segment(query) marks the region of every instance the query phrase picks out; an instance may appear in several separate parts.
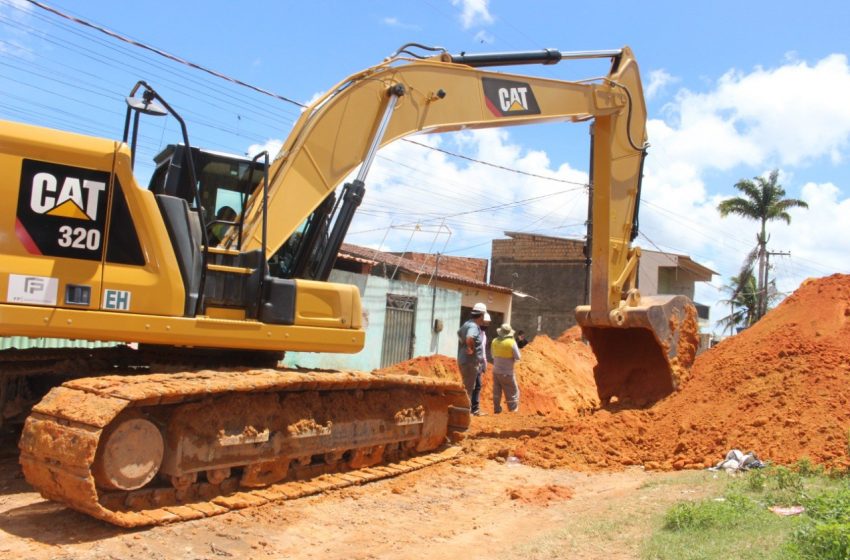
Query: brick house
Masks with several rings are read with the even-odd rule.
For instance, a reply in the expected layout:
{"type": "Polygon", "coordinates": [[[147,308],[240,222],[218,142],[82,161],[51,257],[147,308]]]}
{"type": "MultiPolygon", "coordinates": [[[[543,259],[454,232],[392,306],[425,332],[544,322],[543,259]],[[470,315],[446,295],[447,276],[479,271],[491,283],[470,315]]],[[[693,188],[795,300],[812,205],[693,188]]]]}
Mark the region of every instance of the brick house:
{"type": "MultiPolygon", "coordinates": [[[[512,311],[512,327],[526,331],[529,340],[538,333],[556,337],[575,324],[574,308],[588,302],[588,268],[584,253],[585,241],[581,239],[571,239],[516,232],[504,232],[508,239],[497,239],[492,241],[492,259],[490,279],[492,283],[511,287],[515,296],[512,311]]],[[[686,295],[693,301],[696,282],[710,281],[715,272],[684,255],[643,250],[638,270],[637,286],[643,295],[686,295]]],[[[708,326],[708,306],[696,303],[701,329],[708,326]]]]}
{"type": "Polygon", "coordinates": [[[563,238],[516,232],[504,232],[509,239],[496,239],[492,241],[492,249],[490,283],[510,287],[515,294],[511,323],[514,330],[524,330],[529,340],[538,333],[556,337],[575,324],[574,311],[575,307],[584,303],[587,277],[583,240],[563,238]]]}

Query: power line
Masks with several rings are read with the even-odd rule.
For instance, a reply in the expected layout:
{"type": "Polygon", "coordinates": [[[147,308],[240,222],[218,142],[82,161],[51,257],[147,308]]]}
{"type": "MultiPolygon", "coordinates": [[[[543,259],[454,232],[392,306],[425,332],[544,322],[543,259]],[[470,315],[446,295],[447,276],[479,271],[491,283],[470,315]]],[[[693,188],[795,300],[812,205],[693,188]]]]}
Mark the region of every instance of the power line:
{"type": "MultiPolygon", "coordinates": [[[[36,0],[25,0],[29,3],[41,9],[79,25],[92,29],[120,41],[145,50],[172,61],[206,73],[215,77],[252,90],[279,100],[304,108],[306,105],[285,96],[251,84],[196,63],[189,61],[170,53],[137,40],[133,39],[94,23],[61,11],[36,0]]],[[[519,174],[562,183],[579,185],[587,188],[587,184],[535,174],[480,160],[417,142],[407,139],[403,139],[404,141],[465,160],[519,174]]]]}
{"type": "Polygon", "coordinates": [[[555,177],[541,175],[503,166],[496,164],[480,160],[421,143],[408,139],[402,139],[406,142],[458,158],[510,172],[518,174],[561,183],[575,185],[585,188],[589,186],[587,183],[572,181],[555,177]]]}
{"type": "MultiPolygon", "coordinates": [[[[485,212],[508,207],[519,206],[538,200],[565,193],[571,190],[564,190],[539,196],[523,199],[513,202],[500,204],[477,209],[450,214],[442,217],[449,218],[485,212]]],[[[377,231],[381,231],[385,228],[374,228],[376,229],[364,230],[349,233],[349,235],[358,234],[369,233],[377,231]]],[[[414,225],[419,222],[411,222],[406,224],[398,224],[407,226],[414,225]]],[[[422,221],[432,221],[440,218],[435,218],[422,221]]]]}
{"type": "Polygon", "coordinates": [[[67,14],[35,0],[25,0],[37,7],[78,24],[95,30],[118,40],[149,51],[162,57],[195,69],[274,98],[301,107],[306,105],[287,97],[253,85],[184,59],[154,47],[127,37],[110,30],[87,21],[67,14]]]}

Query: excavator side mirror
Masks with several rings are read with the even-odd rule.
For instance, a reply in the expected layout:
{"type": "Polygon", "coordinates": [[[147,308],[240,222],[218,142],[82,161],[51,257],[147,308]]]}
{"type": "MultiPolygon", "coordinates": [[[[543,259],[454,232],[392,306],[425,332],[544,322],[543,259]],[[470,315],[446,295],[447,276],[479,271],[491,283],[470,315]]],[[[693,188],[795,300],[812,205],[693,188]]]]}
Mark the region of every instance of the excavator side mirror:
{"type": "Polygon", "coordinates": [[[146,98],[140,99],[133,97],[126,97],[126,102],[129,107],[134,110],[147,115],[156,116],[166,116],[168,113],[166,109],[152,100],[146,98]]]}

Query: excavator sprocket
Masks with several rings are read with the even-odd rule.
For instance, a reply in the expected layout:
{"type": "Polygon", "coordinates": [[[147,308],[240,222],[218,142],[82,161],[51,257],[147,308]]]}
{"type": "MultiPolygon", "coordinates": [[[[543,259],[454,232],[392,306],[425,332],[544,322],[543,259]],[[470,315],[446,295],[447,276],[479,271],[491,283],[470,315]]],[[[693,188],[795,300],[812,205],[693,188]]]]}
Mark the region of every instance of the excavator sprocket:
{"type": "Polygon", "coordinates": [[[422,377],[350,372],[311,372],[266,369],[241,371],[207,371],[129,376],[104,376],[71,380],[51,390],[27,418],[20,441],[20,460],[26,480],[47,498],[121,527],[153,525],[217,515],[235,509],[298,497],[397,475],[448,459],[458,451],[445,443],[469,426],[469,402],[463,387],[454,382],[422,377]]]}

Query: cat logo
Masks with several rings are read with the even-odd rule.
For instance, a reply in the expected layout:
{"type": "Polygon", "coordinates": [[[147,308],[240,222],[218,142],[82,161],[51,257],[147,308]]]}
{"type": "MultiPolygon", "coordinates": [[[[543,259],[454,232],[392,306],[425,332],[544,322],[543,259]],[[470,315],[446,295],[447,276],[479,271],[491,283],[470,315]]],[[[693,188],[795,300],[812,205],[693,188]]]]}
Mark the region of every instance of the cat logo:
{"type": "Polygon", "coordinates": [[[91,221],[96,219],[101,195],[106,189],[106,183],[72,176],[62,177],[60,186],[60,179],[48,172],[40,172],[35,174],[32,180],[30,196],[30,207],[35,213],[68,218],[91,221]]]}
{"type": "Polygon", "coordinates": [[[486,104],[489,110],[496,116],[514,116],[534,114],[540,114],[540,109],[531,87],[528,83],[492,78],[482,78],[486,104]]]}
{"type": "Polygon", "coordinates": [[[111,178],[110,172],[23,158],[21,166],[15,233],[23,248],[31,254],[101,261],[107,211],[110,195],[109,187],[111,178]]]}

